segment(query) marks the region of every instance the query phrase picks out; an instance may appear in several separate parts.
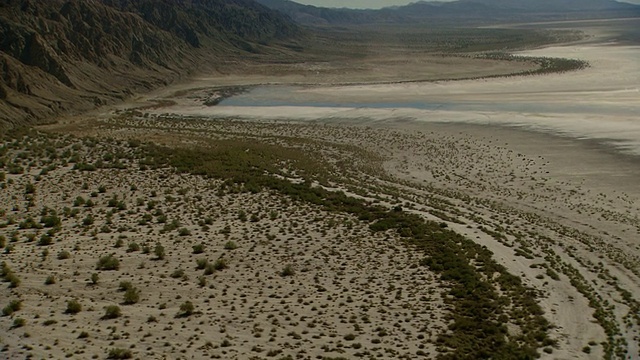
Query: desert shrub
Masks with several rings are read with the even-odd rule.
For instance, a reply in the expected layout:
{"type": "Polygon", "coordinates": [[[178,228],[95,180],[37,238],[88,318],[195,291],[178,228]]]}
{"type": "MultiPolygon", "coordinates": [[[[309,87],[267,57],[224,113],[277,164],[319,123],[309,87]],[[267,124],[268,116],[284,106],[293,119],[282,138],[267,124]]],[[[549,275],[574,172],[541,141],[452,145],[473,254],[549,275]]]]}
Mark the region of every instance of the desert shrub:
{"type": "Polygon", "coordinates": [[[79,313],[82,309],[82,307],[80,303],[76,300],[69,300],[71,301],[67,301],[67,307],[65,313],[70,314],[75,314],[79,313]]]}
{"type": "Polygon", "coordinates": [[[187,230],[189,229],[183,227],[178,230],[179,236],[187,236],[191,234],[190,230],[187,230]]]}
{"type": "Polygon", "coordinates": [[[14,249],[14,245],[10,244],[7,244],[4,249],[4,253],[7,254],[8,254],[12,253],[14,249]]]}
{"type": "Polygon", "coordinates": [[[116,258],[111,254],[100,257],[96,267],[97,270],[118,270],[119,268],[119,260],[116,258]]]}
{"type": "Polygon", "coordinates": [[[69,251],[63,250],[58,253],[57,258],[60,260],[69,259],[71,255],[69,251]]]}
{"type": "Polygon", "coordinates": [[[6,279],[4,280],[10,283],[9,287],[12,288],[16,288],[20,285],[21,281],[13,272],[9,272],[4,278],[6,279]]]}
{"type": "Polygon", "coordinates": [[[228,265],[226,259],[222,258],[219,258],[213,263],[213,267],[214,269],[219,271],[228,268],[228,265]]]}
{"type": "Polygon", "coordinates": [[[47,228],[59,227],[61,224],[61,220],[55,213],[53,214],[46,215],[41,217],[40,222],[47,228]]]}
{"type": "Polygon", "coordinates": [[[96,171],[97,168],[96,167],[94,164],[90,164],[82,162],[78,163],[75,163],[72,169],[74,170],[87,171],[96,171]]]}
{"type": "Polygon", "coordinates": [[[140,251],[140,247],[137,243],[133,242],[131,243],[129,243],[128,247],[127,252],[133,252],[140,251]]]}
{"type": "Polygon", "coordinates": [[[295,274],[295,271],[292,265],[288,264],[289,265],[286,265],[280,273],[280,275],[284,277],[291,276],[295,274]]]}
{"type": "Polygon", "coordinates": [[[183,269],[177,269],[173,271],[170,276],[173,278],[179,278],[183,277],[185,273],[183,269]]]}
{"type": "Polygon", "coordinates": [[[119,284],[119,291],[126,291],[129,289],[133,288],[133,284],[129,281],[121,281],[119,284]]]}
{"type": "Polygon", "coordinates": [[[110,349],[107,355],[107,359],[129,359],[133,358],[133,355],[131,351],[127,349],[117,348],[114,348],[110,349]]]}
{"type": "Polygon", "coordinates": [[[8,305],[3,308],[2,312],[3,316],[9,316],[13,314],[15,312],[21,310],[22,306],[22,302],[19,300],[12,300],[8,305]]]}
{"type": "Polygon", "coordinates": [[[27,183],[25,186],[25,194],[34,194],[36,191],[35,186],[31,183],[27,183]]]}
{"type": "MultiPolygon", "coordinates": [[[[138,221],[138,225],[147,225],[153,218],[154,217],[150,214],[144,214],[140,220],[138,221]]],[[[142,203],[142,199],[137,199],[140,200],[142,203]]]]}
{"type": "Polygon", "coordinates": [[[12,328],[18,328],[22,327],[26,324],[26,320],[22,318],[15,318],[13,322],[12,328]]]}
{"type": "Polygon", "coordinates": [[[549,268],[547,268],[546,273],[551,279],[558,281],[560,280],[558,273],[553,270],[549,268]]]}
{"type": "Polygon", "coordinates": [[[202,254],[204,251],[204,244],[200,243],[200,244],[195,245],[191,248],[193,248],[193,254],[202,254]]]}
{"type": "Polygon", "coordinates": [[[6,262],[2,261],[4,262],[0,263],[0,277],[4,277],[11,272],[11,270],[9,266],[6,262]]]}
{"type": "Polygon", "coordinates": [[[199,270],[205,269],[208,263],[208,260],[205,258],[201,258],[196,260],[196,268],[199,270]]]}
{"type": "Polygon", "coordinates": [[[130,305],[139,302],[140,298],[140,291],[136,288],[134,287],[130,287],[132,288],[127,289],[124,294],[124,299],[123,303],[126,305],[130,305]]]}
{"type": "Polygon", "coordinates": [[[163,246],[159,243],[157,243],[154,249],[154,254],[155,254],[157,259],[160,260],[161,260],[165,258],[165,250],[163,246]]]}
{"type": "Polygon", "coordinates": [[[166,223],[166,218],[165,220],[165,224],[163,227],[162,232],[169,232],[178,229],[178,228],[180,225],[179,221],[175,219],[169,223],[166,223]]]}
{"type": "Polygon", "coordinates": [[[6,165],[8,166],[7,167],[9,174],[20,174],[24,173],[24,168],[18,164],[10,163],[6,165]]]}
{"type": "Polygon", "coordinates": [[[83,331],[78,335],[78,339],[84,339],[89,337],[89,336],[88,332],[84,331],[83,331]]]}
{"type": "Polygon", "coordinates": [[[73,206],[76,207],[78,207],[84,205],[85,205],[86,201],[83,197],[79,196],[74,200],[73,206]]]}
{"type": "Polygon", "coordinates": [[[238,248],[237,244],[233,241],[229,241],[224,244],[224,249],[227,250],[234,250],[238,248]]]}
{"type": "Polygon", "coordinates": [[[45,280],[45,285],[49,285],[57,283],[56,282],[55,277],[53,275],[49,275],[45,280]]]}
{"type": "Polygon", "coordinates": [[[90,278],[90,279],[92,285],[96,285],[98,283],[99,279],[99,275],[97,273],[93,273],[90,278]]]}
{"type": "Polygon", "coordinates": [[[110,305],[106,307],[105,308],[105,314],[102,319],[113,319],[117,318],[121,316],[121,311],[118,305],[110,305]]]}
{"type": "Polygon", "coordinates": [[[29,216],[18,224],[19,229],[39,229],[43,227],[35,221],[31,216],[29,216]]]}
{"type": "Polygon", "coordinates": [[[180,311],[178,315],[178,316],[182,317],[186,317],[192,315],[194,312],[195,308],[192,302],[188,301],[186,301],[186,302],[180,305],[180,311]]]}
{"type": "Polygon", "coordinates": [[[52,325],[57,324],[57,321],[53,319],[47,319],[49,320],[45,320],[43,323],[44,326],[48,326],[52,325]]]}
{"type": "Polygon", "coordinates": [[[204,270],[204,274],[206,275],[210,275],[214,273],[216,269],[213,263],[207,263],[205,266],[204,270]]]}
{"type": "Polygon", "coordinates": [[[42,246],[47,246],[52,244],[53,242],[53,241],[52,237],[47,234],[42,234],[37,244],[37,245],[42,246]]]}
{"type": "Polygon", "coordinates": [[[93,224],[94,222],[94,217],[90,214],[84,218],[82,222],[84,226],[88,226],[93,224]]]}

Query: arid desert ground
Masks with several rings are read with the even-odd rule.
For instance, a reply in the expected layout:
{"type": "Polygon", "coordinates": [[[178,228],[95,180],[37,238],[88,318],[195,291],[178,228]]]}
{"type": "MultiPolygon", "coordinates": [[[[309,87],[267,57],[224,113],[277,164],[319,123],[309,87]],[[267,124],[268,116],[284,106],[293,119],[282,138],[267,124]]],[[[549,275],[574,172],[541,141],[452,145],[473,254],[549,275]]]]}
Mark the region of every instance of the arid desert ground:
{"type": "Polygon", "coordinates": [[[321,82],[300,74],[274,78],[259,72],[253,75],[210,75],[140,97],[130,102],[41,127],[47,135],[28,134],[20,141],[4,144],[4,155],[24,171],[6,172],[0,197],[3,274],[5,281],[0,292],[7,316],[0,317],[1,358],[113,358],[127,353],[136,358],[195,359],[199,358],[250,359],[434,358],[445,353],[456,359],[454,348],[477,335],[460,321],[474,305],[516,345],[537,348],[542,359],[637,358],[640,354],[640,141],[640,46],[617,43],[596,27],[582,29],[592,36],[580,42],[524,51],[519,55],[576,58],[589,62],[589,68],[566,73],[445,81],[383,83],[349,73],[321,82]],[[390,211],[385,219],[427,219],[430,236],[466,250],[440,255],[439,250],[407,239],[415,227],[387,228],[375,217],[380,208],[390,211]],[[456,253],[478,272],[475,289],[487,286],[490,300],[479,304],[454,291],[467,280],[433,263],[456,253]],[[277,182],[256,190],[250,176],[231,182],[237,165],[224,164],[227,158],[246,165],[255,179],[272,178],[277,182]],[[140,139],[195,152],[178,159],[146,148],[140,139]],[[206,104],[227,86],[244,86],[244,91],[212,106],[206,104]],[[280,191],[280,181],[304,186],[309,195],[280,191]],[[353,200],[316,200],[314,193],[343,195],[353,200]],[[182,171],[199,160],[222,164],[221,170],[198,166],[182,171]],[[194,150],[202,148],[220,155],[214,160],[194,150]],[[254,166],[255,157],[263,158],[271,167],[254,166]]]}

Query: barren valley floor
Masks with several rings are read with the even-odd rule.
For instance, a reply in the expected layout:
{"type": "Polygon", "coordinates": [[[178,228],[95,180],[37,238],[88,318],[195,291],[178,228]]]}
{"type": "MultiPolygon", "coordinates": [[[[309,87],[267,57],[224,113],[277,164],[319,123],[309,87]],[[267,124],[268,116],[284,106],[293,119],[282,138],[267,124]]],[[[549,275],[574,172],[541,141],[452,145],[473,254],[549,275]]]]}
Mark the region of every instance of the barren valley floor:
{"type": "MultiPolygon", "coordinates": [[[[7,172],[1,197],[4,241],[9,250],[2,254],[7,316],[1,317],[3,353],[11,357],[107,357],[112,350],[142,358],[327,358],[458,358],[474,340],[486,353],[528,355],[535,349],[546,359],[634,358],[640,355],[640,198],[638,156],[638,47],[614,44],[582,43],[525,52],[538,56],[568,56],[589,60],[590,68],[570,73],[432,83],[291,86],[262,91],[263,96],[290,101],[279,106],[204,105],[225,86],[277,82],[276,77],[210,77],[159,91],[129,103],[40,128],[53,135],[30,135],[4,145],[4,156],[23,171],[7,172]],[[420,102],[450,102],[451,109],[420,109],[405,104],[420,102]],[[405,106],[353,107],[349,103],[376,103],[382,100],[405,106]],[[142,140],[167,146],[174,151],[148,147],[142,140]],[[79,312],[69,309],[75,299],[82,306],[79,312]],[[518,105],[537,109],[519,113],[518,105]]],[[[251,92],[239,96],[251,100],[251,92]]]]}

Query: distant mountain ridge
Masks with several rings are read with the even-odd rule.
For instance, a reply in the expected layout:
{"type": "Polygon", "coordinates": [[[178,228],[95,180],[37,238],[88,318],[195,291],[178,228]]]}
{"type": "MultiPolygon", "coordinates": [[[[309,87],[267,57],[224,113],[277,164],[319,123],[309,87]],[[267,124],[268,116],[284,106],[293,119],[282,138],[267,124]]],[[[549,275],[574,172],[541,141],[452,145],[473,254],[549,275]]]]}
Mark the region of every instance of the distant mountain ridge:
{"type": "Polygon", "coordinates": [[[301,24],[312,25],[341,25],[375,23],[386,23],[429,22],[434,24],[455,25],[471,25],[505,23],[523,21],[538,21],[595,19],[624,17],[640,17],[640,6],[611,0],[459,0],[450,2],[422,1],[403,6],[399,6],[374,10],[361,10],[326,8],[304,5],[288,0],[256,0],[261,4],[284,13],[301,24]]]}
{"type": "Polygon", "coordinates": [[[294,39],[302,34],[302,30],[285,15],[249,0],[0,0],[0,127],[32,123],[72,110],[80,111],[123,99],[135,92],[147,90],[166,83],[202,65],[210,66],[232,55],[258,51],[269,43],[294,39]]]}

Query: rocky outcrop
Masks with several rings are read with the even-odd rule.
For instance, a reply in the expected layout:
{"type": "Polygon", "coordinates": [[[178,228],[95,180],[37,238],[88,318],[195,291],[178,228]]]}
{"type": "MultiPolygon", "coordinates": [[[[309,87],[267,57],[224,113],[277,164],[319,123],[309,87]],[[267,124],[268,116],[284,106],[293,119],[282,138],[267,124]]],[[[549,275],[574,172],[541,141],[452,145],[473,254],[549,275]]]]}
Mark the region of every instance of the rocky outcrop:
{"type": "Polygon", "coordinates": [[[64,111],[82,111],[99,105],[121,100],[133,93],[147,90],[171,81],[197,67],[206,59],[210,60],[222,55],[240,55],[248,49],[252,51],[271,42],[294,38],[300,34],[300,30],[286,17],[249,0],[0,0],[0,127],[47,121],[64,111]]]}

